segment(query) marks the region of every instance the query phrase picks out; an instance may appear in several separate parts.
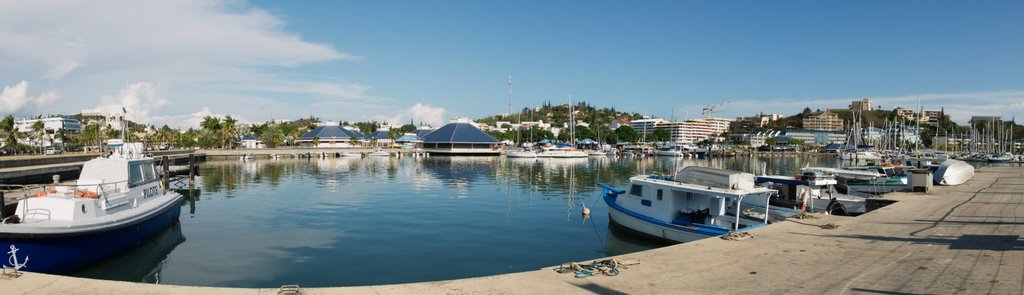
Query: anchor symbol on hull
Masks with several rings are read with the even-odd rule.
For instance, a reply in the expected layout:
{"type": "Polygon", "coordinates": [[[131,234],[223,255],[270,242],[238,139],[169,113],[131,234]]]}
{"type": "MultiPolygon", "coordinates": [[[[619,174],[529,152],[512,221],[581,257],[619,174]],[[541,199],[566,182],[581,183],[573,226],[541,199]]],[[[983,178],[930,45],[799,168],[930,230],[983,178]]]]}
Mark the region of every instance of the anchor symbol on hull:
{"type": "Polygon", "coordinates": [[[23,269],[26,265],[29,260],[29,256],[25,256],[23,262],[19,262],[18,258],[16,253],[20,250],[15,247],[15,245],[10,245],[10,251],[6,252],[11,255],[8,262],[13,266],[11,267],[6,266],[8,265],[4,265],[4,269],[13,268],[16,274],[22,267],[23,269]]]}

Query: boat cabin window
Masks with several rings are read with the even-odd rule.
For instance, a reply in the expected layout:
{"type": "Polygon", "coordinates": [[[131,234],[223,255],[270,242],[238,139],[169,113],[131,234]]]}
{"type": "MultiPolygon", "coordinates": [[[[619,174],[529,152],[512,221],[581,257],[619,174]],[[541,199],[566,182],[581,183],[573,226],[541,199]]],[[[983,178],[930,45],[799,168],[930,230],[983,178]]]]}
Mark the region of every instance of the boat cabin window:
{"type": "Polygon", "coordinates": [[[656,192],[657,200],[661,201],[663,198],[663,190],[661,189],[657,189],[657,194],[656,192]]]}
{"type": "Polygon", "coordinates": [[[133,186],[144,182],[144,175],[142,169],[142,163],[129,163],[128,170],[129,168],[129,186],[133,186]]]}
{"type": "Polygon", "coordinates": [[[643,186],[634,184],[634,185],[631,186],[630,190],[630,194],[635,196],[642,197],[642,187],[643,186]]]}
{"type": "Polygon", "coordinates": [[[145,180],[146,181],[152,181],[156,179],[156,176],[153,162],[147,162],[142,164],[142,168],[145,180]]]}

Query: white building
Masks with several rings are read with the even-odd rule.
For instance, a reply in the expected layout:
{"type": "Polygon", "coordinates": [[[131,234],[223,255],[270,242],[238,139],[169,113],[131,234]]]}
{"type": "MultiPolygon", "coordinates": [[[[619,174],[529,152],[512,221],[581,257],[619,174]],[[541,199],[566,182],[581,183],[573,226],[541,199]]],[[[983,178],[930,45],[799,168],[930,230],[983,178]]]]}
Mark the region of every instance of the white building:
{"type": "Polygon", "coordinates": [[[740,145],[746,145],[755,148],[757,148],[768,144],[768,139],[771,138],[780,136],[783,133],[780,131],[771,130],[767,131],[764,131],[752,133],[730,134],[729,137],[730,141],[740,145]]]}
{"type": "Polygon", "coordinates": [[[552,127],[550,123],[546,123],[542,120],[537,120],[539,121],[524,121],[520,123],[521,127],[526,129],[537,128],[543,130],[548,130],[552,127]]]}
{"type": "Polygon", "coordinates": [[[633,120],[629,122],[629,126],[637,132],[642,135],[650,135],[655,131],[658,124],[668,123],[669,121],[659,118],[655,119],[645,119],[633,120]]]}
{"type": "Polygon", "coordinates": [[[728,131],[730,125],[732,121],[731,119],[717,118],[711,118],[705,119],[693,119],[681,122],[674,122],[664,121],[656,125],[656,128],[666,129],[670,132],[672,142],[683,143],[695,143],[716,137],[728,131]]]}
{"type": "Polygon", "coordinates": [[[77,133],[81,132],[83,128],[81,122],[75,118],[51,117],[53,118],[31,119],[19,120],[15,122],[15,127],[17,131],[26,133],[28,137],[21,141],[35,147],[43,146],[63,145],[62,139],[56,138],[57,131],[62,130],[66,133],[77,133]],[[31,134],[33,130],[32,126],[40,121],[43,122],[43,127],[47,138],[43,139],[38,139],[32,138],[31,134]]]}
{"type": "Polygon", "coordinates": [[[248,135],[241,137],[241,144],[242,148],[251,149],[266,148],[266,145],[262,142],[264,141],[257,139],[255,136],[248,135]]]}

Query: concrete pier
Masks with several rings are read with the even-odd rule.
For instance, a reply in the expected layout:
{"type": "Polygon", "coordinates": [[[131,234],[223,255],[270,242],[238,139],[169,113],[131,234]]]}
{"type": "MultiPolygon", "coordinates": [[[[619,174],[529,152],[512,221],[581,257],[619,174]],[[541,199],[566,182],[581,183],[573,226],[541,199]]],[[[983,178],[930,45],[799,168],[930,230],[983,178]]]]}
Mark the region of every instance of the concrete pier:
{"type": "MultiPolygon", "coordinates": [[[[1024,170],[1017,168],[983,168],[966,184],[955,187],[935,187],[931,194],[897,193],[885,196],[896,203],[855,218],[826,216],[815,219],[791,220],[752,230],[753,239],[731,241],[714,238],[625,255],[615,258],[642,261],[613,277],[598,276],[579,279],[570,274],[558,274],[550,267],[535,271],[467,279],[395,285],[304,289],[305,294],[409,294],[619,294],[757,294],[936,293],[941,294],[966,293],[1024,294],[1024,221],[1024,170]]],[[[275,294],[278,289],[239,289],[172,286],[93,280],[29,273],[17,278],[1,278],[0,284],[7,294],[121,294],[125,293],[186,294],[275,294]]]]}

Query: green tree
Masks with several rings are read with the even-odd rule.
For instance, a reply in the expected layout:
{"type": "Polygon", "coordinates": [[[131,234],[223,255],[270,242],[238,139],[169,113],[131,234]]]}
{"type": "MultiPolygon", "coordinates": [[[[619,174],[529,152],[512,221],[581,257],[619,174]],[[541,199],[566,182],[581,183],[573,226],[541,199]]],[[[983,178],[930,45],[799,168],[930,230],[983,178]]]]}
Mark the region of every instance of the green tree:
{"type": "Polygon", "coordinates": [[[652,140],[658,142],[666,142],[670,140],[671,138],[671,134],[667,129],[663,128],[656,128],[652,134],[651,137],[652,140]]]}
{"type": "Polygon", "coordinates": [[[766,143],[769,145],[770,151],[774,151],[774,146],[778,143],[778,139],[775,137],[771,137],[766,140],[766,143]]]}
{"type": "Polygon", "coordinates": [[[406,125],[401,126],[400,131],[403,133],[410,133],[416,130],[418,128],[414,125],[410,124],[406,124],[406,125]]]}
{"type": "Polygon", "coordinates": [[[17,147],[18,142],[18,138],[21,137],[20,131],[18,132],[13,115],[6,115],[0,123],[0,137],[2,137],[4,141],[3,147],[6,148],[13,149],[17,147]]]}
{"type": "Polygon", "coordinates": [[[400,137],[401,137],[404,132],[400,129],[390,129],[388,132],[389,139],[390,139],[392,144],[395,143],[395,140],[400,137]]]}
{"type": "Polygon", "coordinates": [[[576,126],[575,129],[575,135],[578,141],[579,140],[580,140],[589,138],[595,140],[597,139],[597,136],[595,132],[591,129],[587,127],[583,126],[576,126]]]}
{"type": "Polygon", "coordinates": [[[41,154],[43,150],[43,140],[47,137],[44,123],[40,120],[34,122],[31,126],[31,132],[32,138],[38,143],[40,150],[41,154]]]}
{"type": "Polygon", "coordinates": [[[618,134],[611,130],[606,130],[603,134],[602,136],[604,141],[604,143],[610,144],[614,144],[618,143],[618,134]]]}
{"type": "Polygon", "coordinates": [[[618,140],[626,142],[635,143],[639,140],[640,137],[636,130],[629,126],[624,125],[619,127],[614,131],[618,140]]]}
{"type": "Polygon", "coordinates": [[[284,144],[285,136],[281,126],[267,125],[264,124],[265,130],[261,131],[257,137],[264,142],[267,146],[271,148],[275,148],[284,144]]]}
{"type": "Polygon", "coordinates": [[[236,125],[238,121],[230,116],[225,116],[221,128],[221,139],[223,143],[222,146],[224,148],[230,149],[234,148],[234,144],[238,141],[238,131],[236,125]]]}
{"type": "Polygon", "coordinates": [[[293,145],[300,135],[301,137],[301,131],[297,126],[290,124],[279,124],[279,129],[284,139],[284,145],[288,146],[293,145]]]}
{"type": "Polygon", "coordinates": [[[319,135],[312,137],[312,143],[313,147],[318,147],[320,142],[320,137],[319,135]]]}

